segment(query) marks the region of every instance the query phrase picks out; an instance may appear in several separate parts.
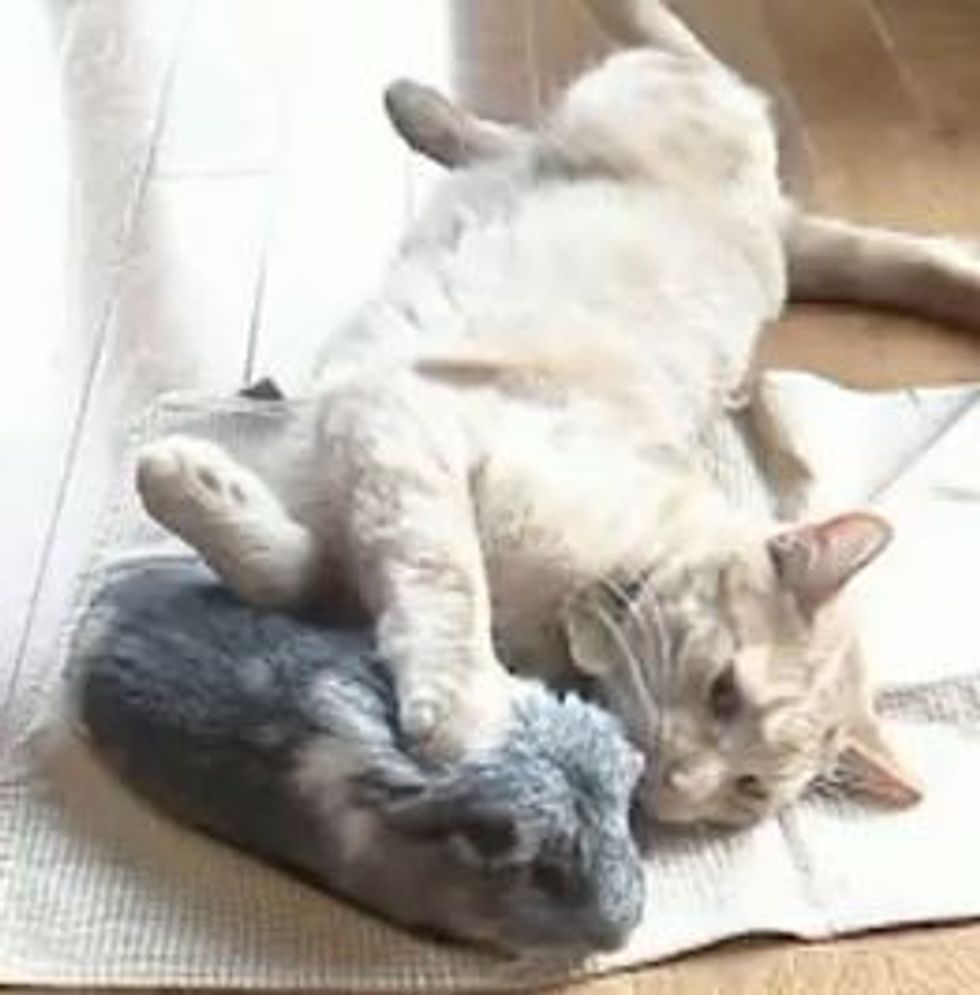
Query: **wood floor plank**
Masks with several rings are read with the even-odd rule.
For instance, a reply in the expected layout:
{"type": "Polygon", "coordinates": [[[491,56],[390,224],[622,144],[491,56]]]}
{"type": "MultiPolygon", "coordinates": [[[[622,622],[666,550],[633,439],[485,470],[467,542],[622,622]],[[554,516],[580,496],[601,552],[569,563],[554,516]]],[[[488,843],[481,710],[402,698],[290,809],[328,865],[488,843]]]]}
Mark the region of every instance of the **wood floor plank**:
{"type": "Polygon", "coordinates": [[[774,42],[778,47],[784,75],[800,113],[814,159],[813,195],[819,207],[871,221],[911,225],[927,223],[932,212],[933,184],[919,151],[924,139],[923,122],[877,22],[863,0],[823,0],[819,5],[798,0],[766,0],[766,15],[774,42]]]}
{"type": "MultiPolygon", "coordinates": [[[[767,1],[769,20],[787,80],[799,108],[813,156],[812,190],[817,207],[857,218],[924,231],[949,231],[953,200],[947,178],[957,158],[956,170],[973,169],[980,160],[951,155],[949,144],[928,121],[903,57],[874,8],[862,0],[830,0],[820,5],[767,1]]],[[[767,343],[763,353],[766,364],[810,369],[858,387],[871,388],[971,380],[980,375],[976,338],[931,324],[866,313],[811,309],[793,311],[767,343]]],[[[943,71],[960,79],[954,68],[943,71]]],[[[972,59],[961,46],[960,56],[972,59]]],[[[919,25],[927,36],[929,26],[919,25]]]]}
{"type": "Polygon", "coordinates": [[[917,151],[937,191],[932,219],[936,228],[975,236],[980,230],[980,187],[975,181],[980,158],[980,117],[976,114],[980,95],[980,5],[973,0],[930,0],[929,4],[910,0],[872,0],[883,33],[890,44],[914,102],[926,123],[928,138],[917,151]]]}
{"type": "Polygon", "coordinates": [[[345,35],[325,31],[332,17],[326,6],[310,5],[304,31],[311,41],[294,55],[298,68],[270,231],[262,303],[257,319],[253,368],[255,376],[272,375],[288,389],[302,388],[331,329],[374,291],[411,215],[413,163],[383,115],[382,93],[388,81],[407,73],[445,86],[454,69],[446,62],[452,26],[436,6],[421,20],[414,8],[387,0],[365,0],[345,35]],[[446,43],[412,45],[412,38],[441,34],[446,43]]]}
{"type": "Polygon", "coordinates": [[[77,0],[60,41],[60,65],[49,62],[32,15],[41,7],[33,2],[0,5],[0,64],[4,133],[12,138],[0,174],[3,220],[0,248],[8,293],[0,292],[6,355],[16,358],[17,368],[1,400],[3,468],[19,485],[5,489],[0,505],[6,539],[0,651],[0,750],[3,746],[4,717],[51,544],[52,524],[63,497],[68,466],[104,336],[110,302],[134,215],[143,192],[164,95],[179,42],[186,2],[177,0],[77,0]],[[61,87],[46,79],[49,72],[61,72],[61,87]]]}
{"type": "Polygon", "coordinates": [[[0,518],[5,551],[5,568],[0,575],[0,690],[10,647],[16,645],[38,571],[54,498],[44,488],[51,447],[59,448],[65,431],[51,410],[59,383],[59,370],[84,361],[84,351],[64,342],[67,294],[63,259],[68,237],[66,219],[69,190],[66,141],[60,119],[58,64],[49,26],[40,5],[0,5],[0,128],[7,139],[0,171],[0,347],[8,365],[0,402],[0,460],[5,486],[0,489],[0,518]],[[23,92],[33,93],[32,106],[24,107],[23,92]],[[41,487],[36,490],[29,483],[40,477],[41,487]]]}
{"type": "Polygon", "coordinates": [[[735,3],[720,4],[712,0],[677,0],[676,9],[709,46],[716,55],[769,95],[779,131],[781,171],[789,190],[796,196],[808,196],[813,184],[814,162],[802,115],[792,91],[786,81],[781,57],[773,38],[764,0],[741,0],[735,3]]]}
{"type": "Polygon", "coordinates": [[[530,22],[532,88],[530,114],[537,117],[554,103],[562,91],[574,78],[615,48],[615,43],[603,33],[581,0],[538,0],[529,6],[530,22]]]}
{"type": "Polygon", "coordinates": [[[874,390],[980,381],[980,341],[975,333],[899,316],[825,307],[794,307],[764,343],[761,353],[763,366],[810,370],[857,389],[874,390]]]}
{"type": "Polygon", "coordinates": [[[980,89],[980,61],[977,57],[977,47],[980,43],[980,7],[975,0],[930,0],[929,4],[911,0],[870,0],[904,74],[913,97],[929,120],[934,136],[948,139],[954,146],[960,141],[971,144],[980,141],[980,122],[977,118],[976,96],[980,89]]]}
{"type": "Polygon", "coordinates": [[[129,422],[152,398],[169,389],[200,389],[218,393],[232,391],[242,385],[249,344],[249,334],[264,226],[268,179],[245,177],[218,183],[204,177],[150,182],[141,205],[88,396],[79,416],[75,442],[67,460],[66,481],[49,543],[44,570],[34,598],[8,692],[9,713],[8,734],[16,740],[31,717],[30,698],[33,683],[52,659],[61,619],[92,542],[125,445],[129,422]]]}
{"type": "Polygon", "coordinates": [[[163,110],[193,0],[80,0],[81,4],[69,24],[63,54],[62,80],[69,142],[72,191],[69,222],[71,240],[69,266],[75,285],[71,290],[73,315],[81,334],[89,337],[102,334],[107,303],[114,290],[120,267],[163,120],[163,110]]]}
{"type": "Polygon", "coordinates": [[[503,120],[527,121],[534,112],[531,27],[532,5],[523,0],[448,0],[447,9],[452,43],[453,93],[479,113],[503,120]]]}
{"type": "Polygon", "coordinates": [[[307,0],[282,0],[272,17],[267,0],[197,0],[190,12],[156,146],[153,166],[155,175],[185,174],[191,172],[268,172],[275,167],[282,148],[287,105],[293,77],[293,61],[307,0]]]}

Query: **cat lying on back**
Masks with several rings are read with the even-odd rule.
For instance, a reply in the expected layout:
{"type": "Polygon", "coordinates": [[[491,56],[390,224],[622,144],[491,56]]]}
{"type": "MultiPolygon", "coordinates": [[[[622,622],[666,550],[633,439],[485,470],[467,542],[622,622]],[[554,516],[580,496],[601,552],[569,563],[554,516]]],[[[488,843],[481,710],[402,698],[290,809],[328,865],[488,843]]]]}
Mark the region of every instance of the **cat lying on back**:
{"type": "Polygon", "coordinates": [[[374,617],[382,654],[393,663],[402,727],[425,753],[455,755],[498,740],[509,718],[511,681],[502,663],[555,680],[592,674],[649,755],[646,798],[660,819],[750,823],[792,800],[816,777],[845,764],[849,782],[891,803],[911,803],[919,792],[882,736],[869,702],[865,673],[844,604],[848,582],[886,547],[891,531],[883,519],[862,511],[791,527],[734,510],[689,459],[692,439],[745,385],[761,329],[782,311],[789,284],[799,295],[856,299],[980,319],[980,269],[949,243],[871,231],[801,215],[779,190],[774,135],[763,98],[719,64],[662,4],[592,0],[603,21],[643,48],[615,55],[574,84],[541,128],[505,142],[448,178],[426,216],[411,231],[375,298],[329,341],[312,418],[293,444],[291,477],[273,489],[227,453],[199,439],[166,438],[142,452],[137,481],[148,511],[197,549],[230,586],[252,603],[287,607],[320,598],[351,597],[374,617]]]}

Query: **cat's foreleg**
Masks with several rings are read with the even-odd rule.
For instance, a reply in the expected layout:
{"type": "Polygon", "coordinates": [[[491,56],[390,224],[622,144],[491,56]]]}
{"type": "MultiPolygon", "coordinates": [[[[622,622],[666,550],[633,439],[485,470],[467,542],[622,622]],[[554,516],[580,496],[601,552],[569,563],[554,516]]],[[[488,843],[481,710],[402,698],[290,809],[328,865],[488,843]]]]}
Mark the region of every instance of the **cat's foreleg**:
{"type": "Polygon", "coordinates": [[[785,235],[790,275],[790,292],[793,300],[871,305],[980,328],[980,246],[952,238],[918,236],[799,212],[791,217],[785,235]]]}
{"type": "Polygon", "coordinates": [[[213,442],[196,437],[170,436],[146,445],[137,456],[137,488],[148,514],[192,546],[226,583],[250,604],[274,607],[297,607],[313,598],[321,562],[316,540],[308,529],[293,519],[270,488],[254,473],[213,442]]]}
{"type": "Polygon", "coordinates": [[[394,672],[402,731],[428,756],[447,759],[495,740],[505,727],[510,711],[510,678],[494,652],[487,577],[470,488],[472,469],[467,440],[450,407],[423,389],[410,396],[392,389],[375,388],[332,399],[323,419],[324,461],[330,463],[332,498],[342,510],[348,562],[363,601],[376,620],[379,650],[394,672]]]}

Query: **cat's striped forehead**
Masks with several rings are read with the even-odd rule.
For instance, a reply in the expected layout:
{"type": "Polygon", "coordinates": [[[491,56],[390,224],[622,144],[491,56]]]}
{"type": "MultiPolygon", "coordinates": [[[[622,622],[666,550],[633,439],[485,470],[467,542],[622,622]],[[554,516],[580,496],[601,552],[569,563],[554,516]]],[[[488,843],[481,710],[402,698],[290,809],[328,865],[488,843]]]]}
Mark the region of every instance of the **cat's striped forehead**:
{"type": "Polygon", "coordinates": [[[775,680],[792,682],[796,676],[794,663],[809,657],[813,642],[814,629],[801,614],[791,596],[781,589],[772,571],[749,557],[731,554],[676,573],[670,578],[654,578],[637,599],[637,611],[646,611],[654,598],[668,626],[677,652],[689,657],[710,660],[739,660],[754,673],[765,668],[775,680]]]}

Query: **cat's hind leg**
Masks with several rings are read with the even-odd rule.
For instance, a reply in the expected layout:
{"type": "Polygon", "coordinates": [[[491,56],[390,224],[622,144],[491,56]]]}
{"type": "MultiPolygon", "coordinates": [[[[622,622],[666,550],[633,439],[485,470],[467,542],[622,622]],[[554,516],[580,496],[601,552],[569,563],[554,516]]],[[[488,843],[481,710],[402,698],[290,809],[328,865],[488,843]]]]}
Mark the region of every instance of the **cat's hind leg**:
{"type": "Polygon", "coordinates": [[[147,513],[194,548],[226,583],[245,600],[253,604],[274,607],[298,607],[313,597],[320,568],[318,545],[311,531],[293,519],[268,485],[218,445],[200,438],[173,435],[146,445],[137,456],[137,487],[147,513]]]}
{"type": "Polygon", "coordinates": [[[980,246],[952,238],[922,236],[856,224],[800,212],[791,217],[785,236],[790,275],[790,292],[793,300],[869,305],[957,323],[980,330],[980,246]]]}
{"type": "Polygon", "coordinates": [[[520,150],[530,141],[530,134],[522,128],[481,118],[449,100],[435,89],[408,79],[402,79],[390,84],[385,91],[385,108],[391,124],[410,148],[446,167],[453,168],[501,157],[520,150]]]}
{"type": "Polygon", "coordinates": [[[721,66],[717,59],[686,25],[677,14],[673,12],[663,0],[585,0],[586,5],[600,25],[610,36],[625,45],[658,48],[677,56],[695,61],[705,65],[721,66]]]}

